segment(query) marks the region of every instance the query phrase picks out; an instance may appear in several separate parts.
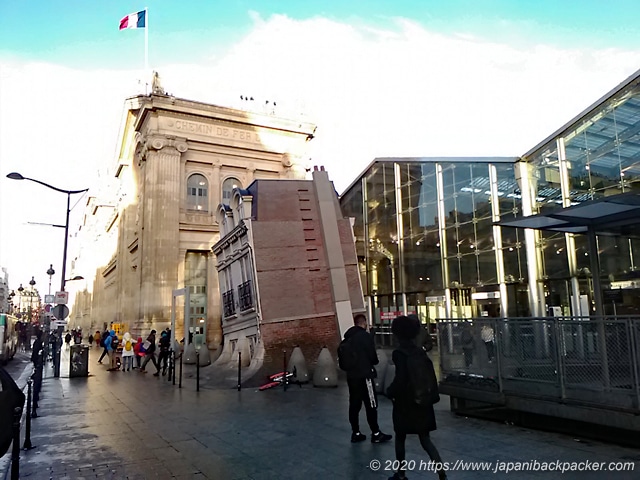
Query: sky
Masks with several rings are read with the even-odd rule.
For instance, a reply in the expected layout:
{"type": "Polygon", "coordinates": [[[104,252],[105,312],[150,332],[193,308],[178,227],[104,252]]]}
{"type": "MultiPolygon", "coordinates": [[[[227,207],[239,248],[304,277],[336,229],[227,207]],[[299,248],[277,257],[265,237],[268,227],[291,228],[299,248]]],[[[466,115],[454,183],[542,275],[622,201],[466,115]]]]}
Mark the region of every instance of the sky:
{"type": "MultiPolygon", "coordinates": [[[[125,98],[145,92],[153,70],[159,71],[164,89],[177,97],[260,112],[264,100],[277,101],[276,115],[304,119],[317,125],[316,136],[310,144],[309,157],[312,165],[324,165],[339,192],[343,191],[376,156],[517,156],[524,153],[640,68],[640,50],[635,1],[464,0],[360,0],[288,1],[148,0],[146,4],[128,0],[0,0],[0,266],[8,269],[10,289],[26,286],[33,275],[40,293],[48,293],[47,269],[53,264],[52,292],[60,287],[64,231],[49,225],[64,224],[67,196],[28,181],[9,180],[6,175],[14,171],[65,190],[90,188],[90,195],[113,173],[118,134],[125,98]],[[117,30],[121,17],[148,7],[148,71],[145,67],[145,30],[117,30]],[[239,99],[241,94],[255,97],[255,106],[239,99]]],[[[87,195],[71,196],[70,254],[72,250],[87,195]]],[[[72,271],[68,263],[67,274],[92,276],[92,272],[72,271]]]]}

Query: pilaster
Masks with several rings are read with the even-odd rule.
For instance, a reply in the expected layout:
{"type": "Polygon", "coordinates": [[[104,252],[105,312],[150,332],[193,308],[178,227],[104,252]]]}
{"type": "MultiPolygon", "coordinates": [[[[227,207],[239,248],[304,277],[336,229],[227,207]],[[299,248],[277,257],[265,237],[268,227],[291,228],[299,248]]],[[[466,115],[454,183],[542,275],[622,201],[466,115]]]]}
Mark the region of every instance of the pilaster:
{"type": "Polygon", "coordinates": [[[142,237],[143,247],[142,252],[141,273],[142,315],[147,326],[163,326],[170,321],[172,290],[178,286],[178,270],[177,265],[179,238],[179,216],[181,193],[181,154],[188,150],[186,140],[154,135],[141,138],[140,156],[144,164],[145,189],[142,199],[143,218],[142,237]]]}

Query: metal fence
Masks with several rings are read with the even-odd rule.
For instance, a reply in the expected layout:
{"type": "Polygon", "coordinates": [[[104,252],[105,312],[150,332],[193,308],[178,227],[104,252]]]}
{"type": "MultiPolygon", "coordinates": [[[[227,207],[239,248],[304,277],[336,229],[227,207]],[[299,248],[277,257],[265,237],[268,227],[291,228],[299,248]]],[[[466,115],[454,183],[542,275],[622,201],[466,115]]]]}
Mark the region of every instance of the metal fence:
{"type": "Polygon", "coordinates": [[[438,319],[438,341],[440,348],[441,381],[496,392],[530,395],[563,401],[569,400],[581,404],[636,410],[640,410],[640,317],[559,317],[503,319],[483,317],[465,320],[438,319]]]}

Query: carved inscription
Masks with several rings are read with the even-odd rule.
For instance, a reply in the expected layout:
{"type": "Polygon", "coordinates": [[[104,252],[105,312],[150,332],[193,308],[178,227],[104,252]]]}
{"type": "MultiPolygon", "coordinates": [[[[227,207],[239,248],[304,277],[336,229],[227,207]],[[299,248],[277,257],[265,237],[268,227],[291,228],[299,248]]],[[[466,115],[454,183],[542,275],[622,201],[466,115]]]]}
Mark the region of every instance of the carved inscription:
{"type": "Polygon", "coordinates": [[[231,128],[184,120],[167,120],[167,126],[184,134],[196,134],[233,140],[237,140],[254,143],[262,143],[258,133],[249,131],[231,128]]]}

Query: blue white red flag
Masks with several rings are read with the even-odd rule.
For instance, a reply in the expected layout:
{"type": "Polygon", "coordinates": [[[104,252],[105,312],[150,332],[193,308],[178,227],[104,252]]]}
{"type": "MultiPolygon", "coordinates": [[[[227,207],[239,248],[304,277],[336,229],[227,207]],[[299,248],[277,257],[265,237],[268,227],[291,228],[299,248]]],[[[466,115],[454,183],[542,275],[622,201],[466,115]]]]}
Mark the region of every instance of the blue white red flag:
{"type": "Polygon", "coordinates": [[[127,29],[131,29],[146,28],[146,10],[133,13],[126,16],[120,21],[119,30],[127,29]]]}

